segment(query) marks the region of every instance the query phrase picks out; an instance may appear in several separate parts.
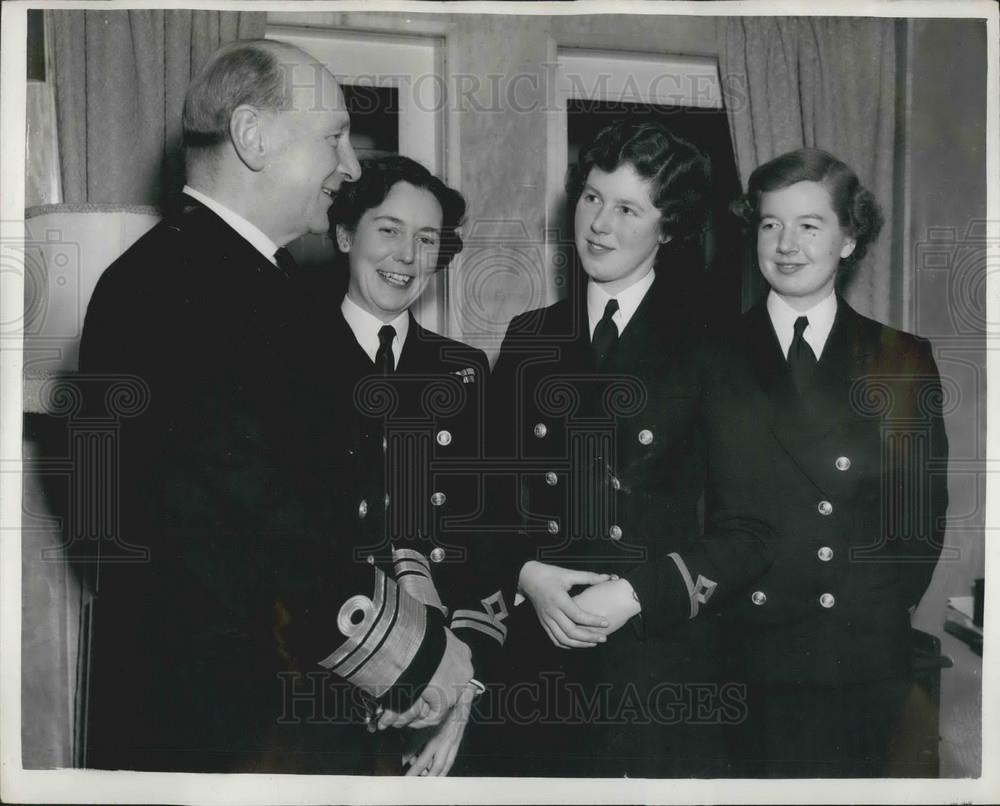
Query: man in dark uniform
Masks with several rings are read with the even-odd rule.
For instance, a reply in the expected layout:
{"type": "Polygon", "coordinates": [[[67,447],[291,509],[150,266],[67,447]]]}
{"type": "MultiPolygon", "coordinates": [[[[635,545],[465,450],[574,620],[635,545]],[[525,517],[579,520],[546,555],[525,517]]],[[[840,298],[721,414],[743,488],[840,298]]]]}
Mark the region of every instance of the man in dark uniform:
{"type": "Polygon", "coordinates": [[[719,685],[717,639],[712,609],[717,589],[725,594],[767,567],[766,526],[719,510],[703,535],[698,505],[704,482],[704,446],[701,431],[701,351],[705,329],[697,280],[702,271],[678,246],[700,229],[709,172],[706,157],[659,126],[622,121],[607,128],[581,154],[570,201],[575,204],[575,243],[586,277],[566,301],[513,319],[491,382],[497,435],[507,440],[496,455],[513,457],[515,466],[502,497],[515,501],[522,531],[520,588],[534,606],[516,606],[511,636],[511,696],[504,711],[512,723],[499,772],[562,776],[713,777],[726,771],[720,722],[739,717],[740,703],[719,685]],[[575,601],[568,600],[573,588],[593,583],[575,601]],[[597,616],[608,616],[606,642],[597,616]]]}
{"type": "MultiPolygon", "coordinates": [[[[441,612],[406,594],[393,576],[353,558],[354,538],[315,518],[306,492],[298,487],[302,422],[319,418],[315,404],[291,396],[302,387],[302,293],[284,245],[307,232],[326,232],[328,205],[343,183],[359,178],[342,93],[329,71],[303,52],[280,42],[231,43],[213,55],[188,89],[184,110],[188,206],[147,233],[103,274],[89,305],[81,347],[81,371],[111,380],[127,378],[143,386],[150,405],[118,431],[121,513],[98,528],[148,552],[145,563],[120,563],[105,550],[98,572],[87,766],[149,770],[361,772],[371,768],[363,753],[364,730],[348,723],[356,693],[403,710],[415,701],[425,722],[440,722],[473,675],[468,648],[447,629],[441,612]],[[291,689],[297,674],[325,671],[352,686],[291,689]]],[[[106,401],[98,397],[88,403],[100,418],[106,401]]]]}
{"type": "Polygon", "coordinates": [[[941,384],[928,342],[860,316],[834,291],[837,275],[861,257],[882,226],[876,201],[847,166],[826,152],[804,149],[775,158],[752,173],[745,202],[747,219],[756,231],[758,263],[772,290],[723,338],[706,383],[711,487],[708,508],[738,506],[775,526],[771,567],[736,599],[726,613],[727,657],[733,677],[749,684],[748,718],[734,729],[738,775],[777,777],[877,777],[887,775],[892,740],[911,679],[910,615],[927,587],[941,549],[947,503],[947,441],[941,413],[941,384]]]}

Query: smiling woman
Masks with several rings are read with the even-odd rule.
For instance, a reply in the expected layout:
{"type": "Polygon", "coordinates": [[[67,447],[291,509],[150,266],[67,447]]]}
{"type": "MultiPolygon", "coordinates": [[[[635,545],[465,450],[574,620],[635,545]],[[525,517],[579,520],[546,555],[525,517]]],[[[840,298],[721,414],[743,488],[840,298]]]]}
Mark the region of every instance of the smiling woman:
{"type": "Polygon", "coordinates": [[[437,266],[443,214],[441,206],[431,192],[401,180],[393,186],[383,202],[377,207],[365,211],[353,232],[342,225],[336,227],[337,248],[349,255],[350,276],[348,298],[374,316],[387,322],[400,315],[419,297],[437,266]]]}
{"type": "Polygon", "coordinates": [[[710,163],[702,152],[658,123],[625,118],[600,130],[581,150],[567,189],[574,215],[574,243],[582,270],[565,300],[512,319],[491,380],[490,419],[491,456],[508,458],[511,471],[497,481],[497,517],[520,536],[507,539],[522,596],[529,602],[513,612],[509,650],[507,726],[498,731],[480,773],[575,777],[716,777],[726,772],[721,722],[732,717],[730,695],[718,677],[717,625],[709,603],[716,588],[758,566],[753,549],[762,527],[724,515],[706,525],[706,538],[700,542],[699,503],[705,480],[700,408],[700,358],[706,322],[702,314],[702,257],[679,248],[698,236],[708,210],[710,163]],[[524,713],[515,691],[537,694],[536,711],[524,713]]]}
{"type": "Polygon", "coordinates": [[[401,602],[416,600],[444,624],[446,637],[456,656],[471,658],[471,663],[444,665],[409,710],[402,712],[385,699],[371,701],[368,717],[380,727],[374,770],[401,773],[401,758],[411,776],[447,774],[461,742],[473,694],[480,690],[507,634],[505,588],[514,588],[513,577],[488,560],[482,540],[474,544],[460,525],[483,507],[477,479],[472,472],[456,473],[456,464],[477,462],[482,438],[481,418],[489,365],[484,353],[423,328],[409,311],[436,272],[444,269],[463,246],[457,229],[465,213],[465,199],[413,159],[395,155],[363,160],[360,180],[343,186],[330,209],[328,222],[339,253],[332,271],[319,272],[304,320],[317,329],[310,341],[320,351],[314,365],[334,368],[311,381],[301,397],[322,400],[325,416],[303,439],[314,452],[303,462],[305,486],[316,493],[307,497],[337,526],[332,531],[350,536],[356,562],[373,565],[398,584],[401,602]],[[427,717],[435,693],[461,691],[446,716],[439,706],[437,723],[427,717]],[[348,287],[334,287],[346,274],[348,287]]]}
{"type": "Polygon", "coordinates": [[[757,169],[750,177],[747,195],[733,205],[734,212],[757,229],[757,254],[760,271],[770,287],[796,310],[805,311],[830,295],[844,272],[863,258],[883,226],[883,217],[874,195],[860,184],[857,176],[848,166],[828,153],[818,149],[800,149],[780,156],[757,169]]]}
{"type": "Polygon", "coordinates": [[[367,313],[387,323],[403,315],[420,296],[432,275],[447,266],[463,245],[457,230],[465,214],[465,199],[411,158],[393,155],[366,160],[362,164],[362,180],[345,187],[329,210],[330,231],[341,255],[345,256],[349,269],[348,299],[367,313]]]}
{"type": "Polygon", "coordinates": [[[905,750],[918,734],[906,703],[922,696],[913,674],[920,669],[913,656],[925,642],[911,630],[910,617],[927,588],[941,551],[947,505],[948,439],[943,422],[943,389],[930,343],[861,315],[835,290],[838,278],[863,256],[882,226],[877,200],[845,163],[823,150],[799,149],[762,164],[752,173],[739,210],[755,230],[759,268],[771,290],[726,335],[705,380],[707,454],[715,493],[706,511],[737,507],[774,528],[772,561],[722,615],[726,679],[745,684],[745,719],[730,726],[729,746],[738,777],[853,778],[924,774],[924,761],[905,750]]]}

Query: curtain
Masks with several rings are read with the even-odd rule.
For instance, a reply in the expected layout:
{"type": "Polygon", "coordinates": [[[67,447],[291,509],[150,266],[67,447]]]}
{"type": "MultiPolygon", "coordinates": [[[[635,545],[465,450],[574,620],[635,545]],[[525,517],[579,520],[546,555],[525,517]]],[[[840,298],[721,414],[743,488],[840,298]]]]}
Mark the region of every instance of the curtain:
{"type": "MultiPolygon", "coordinates": [[[[895,21],[870,18],[797,18],[744,17],[720,19],[718,34],[722,83],[740,177],[745,188],[750,173],[757,166],[785,152],[802,147],[826,149],[849,165],[880,202],[886,222],[880,237],[863,261],[852,270],[842,291],[850,304],[865,314],[884,322],[901,309],[901,300],[892,298],[902,290],[900,270],[892,262],[896,87],[895,21]]],[[[764,285],[753,260],[744,277],[744,305],[763,293],[764,285]]]]}
{"type": "Polygon", "coordinates": [[[183,99],[189,80],[218,46],[230,41],[264,36],[266,13],[262,12],[167,10],[46,11],[53,28],[57,121],[64,202],[161,204],[182,185],[181,118],[183,99]]]}

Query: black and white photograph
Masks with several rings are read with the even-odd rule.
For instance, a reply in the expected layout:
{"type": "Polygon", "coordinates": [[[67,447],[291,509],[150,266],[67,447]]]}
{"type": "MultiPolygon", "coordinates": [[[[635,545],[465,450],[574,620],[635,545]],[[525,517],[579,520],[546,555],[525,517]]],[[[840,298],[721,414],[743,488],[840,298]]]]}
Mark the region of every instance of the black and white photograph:
{"type": "Polygon", "coordinates": [[[15,0],[3,5],[2,71],[0,555],[0,797],[7,803],[990,803],[999,800],[996,676],[984,651],[985,611],[998,608],[986,571],[992,529],[987,387],[1000,272],[998,8],[993,2],[356,2],[15,0]]]}

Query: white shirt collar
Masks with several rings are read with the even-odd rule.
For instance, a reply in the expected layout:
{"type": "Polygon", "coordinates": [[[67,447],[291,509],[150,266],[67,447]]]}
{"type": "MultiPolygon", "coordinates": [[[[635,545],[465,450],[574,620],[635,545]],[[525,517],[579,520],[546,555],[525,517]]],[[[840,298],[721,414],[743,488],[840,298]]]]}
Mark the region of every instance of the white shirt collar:
{"type": "Polygon", "coordinates": [[[363,348],[370,359],[374,362],[379,345],[378,332],[386,324],[391,325],[397,331],[392,343],[394,367],[398,366],[399,358],[408,333],[409,323],[409,314],[406,310],[390,322],[385,323],[359,306],[345,294],[341,306],[341,311],[347,323],[351,329],[359,345],[363,348]]]}
{"type": "Polygon", "coordinates": [[[193,198],[212,211],[264,256],[272,264],[277,265],[274,256],[279,247],[256,226],[244,218],[210,197],[186,184],[182,191],[187,195],[193,198]]]}
{"type": "MultiPolygon", "coordinates": [[[[655,270],[651,269],[647,274],[627,288],[614,296],[619,305],[618,311],[612,317],[620,336],[634,314],[655,279],[655,270]]],[[[612,297],[597,283],[589,281],[587,287],[587,300],[589,331],[592,338],[596,326],[603,316],[607,303],[612,297]]]]}
{"type": "Polygon", "coordinates": [[[837,301],[836,294],[832,292],[823,300],[808,310],[800,312],[793,308],[778,294],[771,290],[767,298],[766,307],[783,353],[786,359],[794,336],[794,322],[801,316],[806,316],[810,322],[803,333],[804,340],[809,344],[817,358],[821,357],[826,342],[832,329],[837,309],[837,301]]]}

